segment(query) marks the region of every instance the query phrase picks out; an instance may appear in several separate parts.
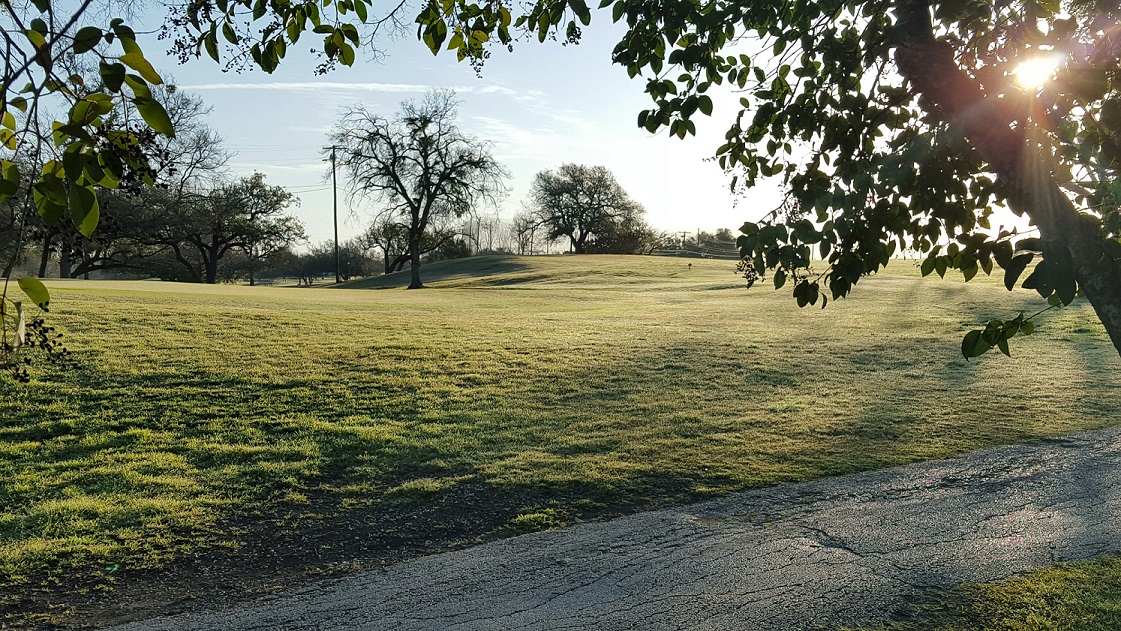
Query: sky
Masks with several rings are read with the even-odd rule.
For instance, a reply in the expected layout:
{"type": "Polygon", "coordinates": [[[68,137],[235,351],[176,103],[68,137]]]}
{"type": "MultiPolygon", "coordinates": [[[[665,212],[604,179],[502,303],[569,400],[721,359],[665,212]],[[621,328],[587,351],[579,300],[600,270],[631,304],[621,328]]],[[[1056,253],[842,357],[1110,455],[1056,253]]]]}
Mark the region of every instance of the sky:
{"type": "MultiPolygon", "coordinates": [[[[228,166],[235,176],[263,172],[269,184],[285,186],[302,200],[291,212],[304,222],[312,244],[332,239],[332,198],[329,163],[323,161],[322,148],[329,144],[328,135],[346,108],[361,104],[376,113],[392,117],[403,100],[420,99],[429,88],[452,88],[462,102],[457,123],[462,131],[493,143],[493,155],[511,172],[510,193],[497,210],[505,220],[519,212],[535,173],[569,162],[607,166],[627,192],[646,208],[648,224],[666,231],[737,229],[744,221],[757,219],[778,205],[779,193],[776,187],[758,187],[745,196],[735,197],[728,192],[728,179],[711,158],[738,110],[736,95],[729,92],[718,98],[712,119],[697,119],[698,135],[682,140],[664,134],[652,135],[636,126],[637,113],[650,105],[643,78],[628,79],[625,68],[611,64],[610,52],[623,31],[603,12],[596,12],[579,45],[519,43],[512,54],[496,46],[479,77],[468,63],[458,63],[451,52],[434,56],[410,34],[398,40],[382,40],[385,56],[377,61],[361,53],[353,68],[342,67],[319,77],[314,72],[317,59],[303,51],[311,46],[293,45],[275,73],[270,75],[258,70],[227,74],[207,57],[182,65],[165,54],[167,45],[151,36],[139,42],[157,69],[180,89],[197,94],[212,108],[207,124],[224,138],[226,148],[236,153],[228,166]]],[[[345,194],[347,181],[339,171],[339,236],[342,241],[362,231],[377,210],[368,203],[352,203],[345,194]]]]}

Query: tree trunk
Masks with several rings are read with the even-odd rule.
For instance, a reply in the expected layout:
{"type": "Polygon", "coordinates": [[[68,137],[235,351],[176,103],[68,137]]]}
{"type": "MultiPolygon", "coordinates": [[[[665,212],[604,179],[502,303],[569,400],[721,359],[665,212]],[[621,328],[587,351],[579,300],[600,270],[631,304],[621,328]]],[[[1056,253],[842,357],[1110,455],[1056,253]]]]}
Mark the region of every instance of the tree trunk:
{"type": "Polygon", "coordinates": [[[411,282],[407,289],[419,289],[424,287],[421,281],[420,272],[420,234],[410,234],[409,244],[411,267],[411,282]]]}
{"type": "Polygon", "coordinates": [[[39,266],[37,275],[39,278],[43,278],[47,277],[47,267],[49,263],[51,248],[51,244],[54,237],[54,232],[48,232],[43,238],[39,266]]]}
{"type": "Polygon", "coordinates": [[[1121,353],[1121,270],[1105,248],[1105,240],[1095,219],[1079,212],[1054,180],[1049,162],[1021,128],[1015,128],[993,99],[987,99],[978,84],[957,66],[951,45],[934,39],[928,0],[900,0],[896,10],[900,45],[895,54],[900,74],[941,110],[944,120],[960,130],[1009,190],[1008,201],[1013,210],[1024,213],[1039,230],[1042,241],[1069,249],[1073,260],[1075,278],[1107,331],[1116,349],[1121,353]]]}
{"type": "Polygon", "coordinates": [[[63,247],[60,248],[59,271],[59,278],[71,278],[72,267],[71,256],[69,249],[63,243],[63,247]]]}
{"type": "Polygon", "coordinates": [[[572,239],[572,246],[571,250],[576,254],[586,254],[586,245],[585,240],[587,236],[587,233],[582,233],[579,239],[572,239]]]}
{"type": "Polygon", "coordinates": [[[207,284],[216,284],[217,276],[218,258],[212,255],[205,258],[205,275],[204,282],[207,284]]]}

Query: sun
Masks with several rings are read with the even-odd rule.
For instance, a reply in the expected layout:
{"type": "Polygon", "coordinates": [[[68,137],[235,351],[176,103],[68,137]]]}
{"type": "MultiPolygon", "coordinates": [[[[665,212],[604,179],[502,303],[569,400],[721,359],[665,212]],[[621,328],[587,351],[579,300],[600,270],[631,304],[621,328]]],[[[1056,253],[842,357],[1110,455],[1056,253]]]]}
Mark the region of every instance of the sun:
{"type": "Polygon", "coordinates": [[[1054,55],[1031,58],[1017,66],[1012,72],[1020,86],[1031,89],[1036,88],[1051,80],[1060,62],[1060,58],[1054,55]]]}

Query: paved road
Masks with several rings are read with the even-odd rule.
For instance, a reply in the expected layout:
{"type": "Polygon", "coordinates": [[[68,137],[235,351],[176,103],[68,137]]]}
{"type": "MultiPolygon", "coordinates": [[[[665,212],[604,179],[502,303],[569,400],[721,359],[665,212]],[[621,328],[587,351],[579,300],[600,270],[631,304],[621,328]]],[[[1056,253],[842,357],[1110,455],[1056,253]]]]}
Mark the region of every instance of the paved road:
{"type": "Polygon", "coordinates": [[[330,581],[231,611],[154,620],[117,627],[117,631],[189,630],[406,629],[456,630],[537,629],[804,629],[883,618],[926,588],[1000,579],[1059,560],[1085,559],[1121,550],[1121,428],[1053,440],[1042,445],[1000,448],[962,458],[746,492],[703,503],[514,538],[464,550],[417,559],[375,571],[330,581]]]}

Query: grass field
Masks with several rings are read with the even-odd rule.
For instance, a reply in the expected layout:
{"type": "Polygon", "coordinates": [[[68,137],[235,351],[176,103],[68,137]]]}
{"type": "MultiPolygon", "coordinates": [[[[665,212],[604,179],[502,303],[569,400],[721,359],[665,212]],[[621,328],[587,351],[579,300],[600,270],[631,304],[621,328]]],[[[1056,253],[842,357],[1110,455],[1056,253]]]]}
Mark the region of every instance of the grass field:
{"type": "Polygon", "coordinates": [[[928,602],[913,604],[901,619],[854,631],[1115,631],[1121,628],[1121,558],[1103,558],[1095,561],[1062,564],[1034,571],[1002,583],[966,585],[931,596],[928,602]]]}
{"type": "Polygon", "coordinates": [[[0,608],[11,622],[85,621],[105,610],[89,603],[125,599],[131,586],[189,567],[191,574],[270,565],[257,557],[278,554],[277,567],[308,573],[363,566],[379,555],[406,553],[763,485],[887,466],[1116,423],[1121,382],[1117,356],[1089,307],[1081,301],[1044,317],[1035,336],[1014,339],[1011,359],[995,353],[966,363],[958,349],[963,332],[993,318],[1038,308],[1032,293],[1007,293],[995,278],[962,282],[920,278],[910,261],[860,283],[852,297],[822,309],[799,310],[787,294],[761,285],[747,291],[728,262],[647,257],[484,258],[430,266],[427,291],[400,291],[394,278],[352,282],[347,289],[212,287],[146,282],[54,282],[51,321],[62,328],[81,365],[64,373],[43,371],[31,385],[0,384],[0,608]],[[270,541],[286,542],[291,552],[262,552],[270,541]]]}

